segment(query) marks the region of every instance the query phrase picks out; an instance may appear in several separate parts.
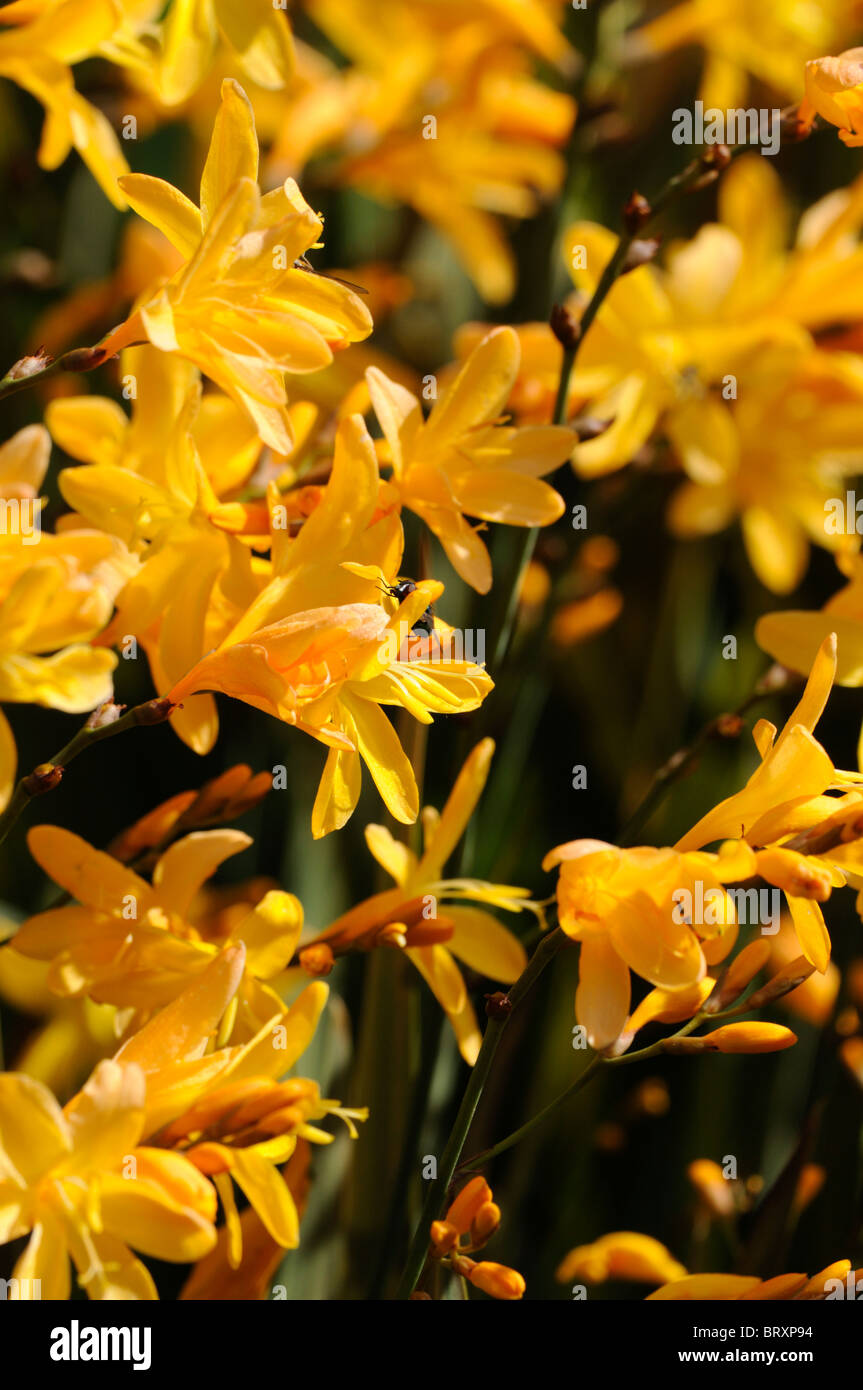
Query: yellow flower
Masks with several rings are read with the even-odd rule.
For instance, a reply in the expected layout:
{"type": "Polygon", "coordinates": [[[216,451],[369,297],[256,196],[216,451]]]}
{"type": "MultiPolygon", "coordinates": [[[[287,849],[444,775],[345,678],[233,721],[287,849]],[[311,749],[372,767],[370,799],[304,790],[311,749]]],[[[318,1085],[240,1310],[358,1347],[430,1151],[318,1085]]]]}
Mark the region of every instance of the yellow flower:
{"type": "Polygon", "coordinates": [[[74,144],[108,198],[119,209],[127,205],[117,186],[117,178],[129,170],[116,134],[107,117],[76,91],[70,66],[103,51],[118,29],[118,6],[110,0],[19,0],[0,9],[0,22],[13,27],[0,35],[0,75],[11,80],[35,97],[44,106],[46,114],[38,157],[40,166],[53,171],[64,161],[74,144]]]}
{"type": "Polygon", "coordinates": [[[290,1070],[311,1041],[329,992],[319,981],[307,986],[288,1010],[281,1006],[247,1043],[207,1051],[208,1041],[218,1029],[220,1035],[244,973],[245,949],[241,941],[224,950],[194,982],[121,1047],[114,1061],[142,1070],[147,1080],[145,1131],[151,1151],[168,1161],[190,1163],[203,1174],[211,1174],[227,1219],[229,1264],[236,1269],[242,1258],[242,1231],[231,1184],[239,1186],[271,1236],[286,1249],[297,1245],[298,1217],[293,1195],[279,1169],[293,1153],[299,1138],[329,1143],[333,1137],[312,1123],[333,1113],[343,1120],[353,1138],[357,1136],[354,1120],[365,1120],[367,1111],[342,1107],[339,1101],[321,1098],[316,1083],[295,1077],[278,1086],[274,1082],[290,1070]]]}
{"type": "MultiPolygon", "coordinates": [[[[841,851],[831,851],[826,863],[778,846],[755,850],[744,840],[728,840],[717,853],[699,852],[696,847],[717,836],[706,835],[681,841],[674,849],[643,847],[622,850],[598,840],[574,841],[549,852],[542,867],[562,866],[557,887],[559,922],[565,933],[581,943],[575,1014],[593,1048],[606,1048],[622,1034],[629,1037],[650,1021],[675,1022],[695,1016],[716,983],[707,978],[707,968],[725,960],[737,937],[737,903],[725,886],[758,877],[785,892],[801,948],[811,965],[824,972],[829,959],[830,943],[818,903],[829,898],[834,882],[844,882],[841,851]],[[627,1021],[630,999],[630,969],[655,986],[627,1021]]],[[[746,949],[728,973],[728,981],[741,980],[737,994],[745,985],[746,949]]],[[[703,1045],[724,1050],[725,1038],[710,1034],[703,1045]]],[[[753,974],[765,963],[756,959],[753,974]]]]}
{"type": "Polygon", "coordinates": [[[555,1277],[561,1283],[580,1282],[599,1283],[614,1279],[663,1284],[686,1277],[687,1272],[662,1243],[652,1237],[634,1232],[623,1231],[610,1233],[588,1244],[574,1248],[564,1258],[557,1269],[555,1277]]]}
{"type": "Polygon", "coordinates": [[[85,1087],[63,1111],[45,1085],[19,1074],[0,1075],[0,1205],[4,1214],[0,1238],[4,1243],[29,1233],[30,1238],[13,1271],[22,1298],[68,1299],[70,1291],[69,1258],[74,1263],[80,1283],[90,1298],[151,1299],[158,1297],[150,1274],[129,1247],[160,1259],[187,1262],[204,1256],[215,1244],[215,1193],[189,1159],[140,1146],[145,1124],[146,1081],[140,1067],[101,1061],[85,1087]]]}
{"type": "MultiPolygon", "coordinates": [[[[280,89],[287,85],[293,73],[293,46],[287,15],[270,0],[172,0],[162,25],[161,50],[155,66],[155,85],[160,100],[170,107],[183,102],[201,85],[210,69],[220,45],[251,82],[268,89],[280,89]]],[[[157,16],[161,6],[153,6],[157,16]]]]}
{"type": "Polygon", "coordinates": [[[825,57],[807,62],[805,72],[805,99],[800,111],[801,119],[810,119],[816,114],[838,128],[841,141],[851,147],[863,146],[863,48],[852,48],[835,57],[825,57]]]}
{"type": "Polygon", "coordinates": [[[641,847],[623,850],[597,840],[580,840],[556,847],[542,861],[546,871],[560,864],[557,892],[559,924],[566,934],[581,943],[575,1008],[577,1021],[586,1028],[588,1044],[599,1050],[612,1044],[625,1029],[630,1002],[630,969],[659,989],[673,993],[695,991],[706,974],[707,967],[725,958],[737,938],[734,904],[724,891],[724,884],[753,874],[756,858],[744,844],[731,845],[721,854],[680,853],[676,850],[641,847]],[[689,923],[682,891],[692,895],[698,882],[712,905],[710,920],[696,927],[689,923]]]}
{"type": "Polygon", "coordinates": [[[764,719],[756,723],[753,734],[761,761],[743,789],[718,804],[676,843],[679,851],[689,851],[734,833],[758,840],[759,822],[769,812],[789,802],[818,797],[837,781],[838,774],[822,745],[815,739],[813,731],[824,710],[836,674],[837,648],[835,635],[831,633],[822,642],[816,654],[803,695],[778,736],[776,727],[764,719]]]}
{"type": "MultiPolygon", "coordinates": [[[[189,512],[195,490],[170,451],[175,433],[189,432],[216,498],[246,485],[263,448],[245,412],[220,392],[201,393],[199,372],[188,362],[145,345],[126,349],[121,355],[119,371],[125,394],[132,400],[131,417],[112,399],[94,395],[66,396],[48,402],[44,421],[56,443],[74,458],[94,467],[67,471],[60,480],[79,487],[82,479],[93,479],[89,494],[105,496],[99,515],[86,514],[93,523],[122,536],[128,545],[157,533],[170,519],[169,501],[150,503],[151,516],[145,515],[150,497],[139,482],[140,512],[136,526],[124,513],[123,501],[111,496],[112,473],[108,469],[122,469],[171,494],[175,509],[184,501],[189,512]]],[[[82,498],[78,495],[66,499],[80,512],[82,498]]]]}
{"type": "Polygon", "coordinates": [[[459,842],[484,788],[494,749],[493,741],[485,738],[468,757],[440,814],[428,806],[423,810],[424,850],[420,858],[381,825],[366,826],[365,840],[376,861],[396,880],[397,887],[382,891],[349,910],[304,946],[301,961],[307,950],[325,944],[334,955],[353,949],[367,949],[383,941],[400,946],[431,988],[452,1025],[464,1060],[473,1066],[482,1040],[476,1016],[454,955],[481,974],[508,984],[516,980],[526,966],[526,954],[519,940],[478,903],[518,911],[531,907],[526,890],[467,878],[444,879],[444,867],[459,842]]]}
{"type": "Polygon", "coordinates": [[[708,397],[678,411],[669,426],[672,447],[690,476],[671,498],[668,514],[669,529],[676,535],[688,538],[720,532],[739,516],[747,556],[758,578],[775,593],[788,594],[802,581],[808,564],[810,543],[841,552],[850,546],[847,538],[825,527],[825,510],[830,499],[844,492],[844,476],[857,473],[863,464],[860,442],[863,419],[863,375],[859,360],[849,354],[814,354],[789,362],[784,354],[767,352],[746,369],[748,387],[731,409],[708,397]],[[713,450],[704,450],[712,430],[713,450]]]}
{"type": "MultiPolygon", "coordinates": [[[[156,690],[163,694],[218,638],[212,627],[221,602],[220,582],[230,574],[234,592],[254,594],[249,552],[218,523],[219,496],[244,485],[262,448],[253,424],[233,400],[216,392],[202,396],[198,371],[189,363],[148,346],[125,350],[121,364],[124,384],[135,392],[131,419],[110,399],[87,396],[62,399],[50,403],[45,419],[56,441],[72,456],[86,461],[86,466],[62,471],[59,484],[65,498],[89,523],[120,538],[141,561],[116,598],[116,614],[102,641],[125,646],[135,637],[146,649],[156,690]]],[[[179,736],[199,753],[207,753],[216,741],[219,723],[213,700],[205,695],[172,712],[171,721],[179,736]]]]}
{"type": "Polygon", "coordinates": [[[245,944],[245,972],[239,989],[232,1035],[245,1039],[282,1007],[278,995],[263,982],[277,978],[293,955],[302,930],[302,906],[291,893],[267,892],[256,906],[237,916],[227,938],[210,931],[196,910],[196,899],[206,881],[226,859],[251,845],[250,838],[237,830],[223,829],[194,832],[171,844],[156,861],[150,884],[127,865],[93,848],[74,833],[45,824],[29,831],[28,844],[35,860],[75,901],[75,905],[60,906],[32,916],[21,925],[11,944],[18,954],[51,963],[47,983],[56,994],[70,998],[84,995],[127,1011],[124,1023],[128,1032],[152,1011],[179,995],[192,976],[204,971],[228,940],[245,944]]]}
{"type": "Polygon", "coordinates": [[[366,764],[390,812],[403,823],[413,823],[419,807],[413,768],[381,706],[400,705],[423,723],[432,723],[432,713],[455,713],[477,708],[493,685],[483,667],[455,655],[436,639],[415,649],[409,640],[411,631],[443,589],[429,580],[417,585],[392,614],[385,608],[382,581],[390,583],[401,558],[402,536],[397,516],[379,514],[379,476],[373,444],[360,417],[350,417],[339,424],[331,477],[325,495],[292,542],[274,532],[273,575],[220,644],[173,686],[168,697],[176,703],[201,690],[223,691],[309,733],[330,749],[311,819],[316,838],[345,824],[359,798],[362,760],[366,764]]]}
{"type": "Polygon", "coordinates": [[[840,685],[857,689],[863,682],[863,556],[846,554],[839,562],[847,577],[847,583],[828,600],[821,611],[791,610],[767,614],[760,618],[755,625],[755,637],[760,647],[777,661],[792,670],[803,672],[808,670],[821,646],[831,633],[835,633],[837,640],[837,662],[835,680],[840,685]]]}
{"type": "Polygon", "coordinates": [[[828,50],[838,40],[853,33],[861,13],[857,0],[821,0],[815,5],[794,6],[783,0],[763,0],[754,8],[742,0],[683,0],[630,36],[633,56],[644,57],[695,44],[705,48],[707,58],[699,92],[706,105],[727,109],[744,103],[752,83],[764,83],[789,101],[799,97],[801,83],[800,67],[807,58],[828,50]]]}
{"type": "MultiPolygon", "coordinates": [[[[569,409],[609,423],[604,431],[579,443],[572,454],[576,471],[591,478],[624,466],[659,431],[690,480],[672,503],[671,525],[679,534],[702,534],[721,529],[740,513],[750,558],[763,581],[785,592],[802,578],[810,541],[837,548],[823,526],[823,508],[843,474],[858,471],[862,377],[856,356],[818,350],[813,334],[830,326],[857,321],[863,298],[863,256],[857,237],[863,212],[863,181],[807,210],[800,222],[795,249],[787,252],[788,211],[778,176],[765,158],[756,155],[740,158],[725,174],[719,190],[720,222],[704,226],[691,241],[670,246],[664,268],[644,265],[617,281],[585,338],[571,381],[569,409]],[[776,418],[787,418],[788,428],[775,435],[776,418]],[[742,373],[750,390],[736,390],[742,373]]],[[[590,223],[576,223],[564,235],[566,262],[582,295],[592,293],[617,241],[611,233],[590,223]]],[[[546,379],[538,359],[536,387],[546,379]]]]}
{"type": "Polygon", "coordinates": [[[563,514],[564,500],[539,476],[556,468],[570,455],[573,439],[570,429],[551,426],[515,428],[500,423],[500,417],[518,373],[520,357],[519,338],[511,328],[494,329],[479,343],[423,421],[420,400],[374,367],[366,373],[371,398],[387,443],[394,489],[402,503],[420,515],[442,544],[457,573],[481,593],[489,592],[492,578],[490,557],[477,531],[468,524],[465,513],[484,520],[531,527],[549,525],[563,514]]]}
{"type": "Polygon", "coordinates": [[[317,52],[300,49],[300,79],[269,158],[274,169],[295,171],[314,155],[335,150],[342,154],[331,176],[383,202],[408,204],[448,240],[486,301],[505,302],[515,286],[515,259],[498,222],[498,216],[529,217],[559,189],[565,167],[556,147],[564,145],[577,112],[574,100],[533,77],[532,51],[568,72],[575,56],[559,30],[560,5],[539,0],[471,0],[469,6],[436,0],[345,3],[341,0],[318,0],[310,7],[314,19],[351,63],[339,69],[317,52]]]}
{"type": "Polygon", "coordinates": [[[143,334],[161,351],[178,353],[197,365],[248,412],[264,442],[283,454],[290,452],[291,442],[283,374],[313,372],[332,361],[332,349],[369,336],[372,319],[357,295],[336,282],[298,267],[297,262],[319,239],[323,223],[308,207],[293,180],[262,197],[258,187],[258,146],[252,109],[241,86],[227,78],[221,88],[221,103],[201,181],[200,210],[177,189],[157,178],[132,174],[119,181],[132,207],[167,236],[186,261],[168,282],[144,297],[130,319],[104,341],[109,352],[128,345],[143,334]]]}
{"type": "Polygon", "coordinates": [[[208,1090],[204,1096],[150,1139],[153,1146],[181,1154],[214,1182],[225,1212],[229,1235],[228,1264],[238,1269],[243,1257],[242,1229],[233,1195],[232,1182],[236,1182],[258,1214],[272,1238],[283,1248],[295,1248],[299,1243],[299,1216],[292,1192],[277,1170],[292,1156],[300,1139],[320,1143],[331,1143],[333,1136],[311,1123],[335,1114],[345,1122],[353,1139],[359,1136],[353,1121],[367,1119],[367,1109],[345,1109],[338,1101],[321,1098],[316,1082],[298,1078],[279,1083],[264,1077],[240,1079],[208,1090]]]}
{"type": "MultiPolygon", "coordinates": [[[[43,426],[28,426],[0,447],[0,504],[5,520],[0,542],[1,575],[0,590],[0,702],[31,703],[72,713],[85,713],[111,697],[115,657],[111,652],[88,645],[103,630],[111,615],[113,599],[125,576],[126,562],[121,545],[90,530],[70,530],[56,536],[41,531],[41,501],[37,494],[49,462],[50,440],[43,426]]],[[[12,732],[4,714],[0,710],[0,806],[8,801],[16,775],[17,755],[12,732]]]]}
{"type": "MultiPolygon", "coordinates": [[[[48,987],[48,963],[27,958],[12,949],[0,949],[0,999],[28,1020],[29,1027],[21,1047],[5,1059],[10,1070],[23,1073],[45,1085],[58,1096],[67,1097],[75,1092],[98,1061],[110,1053],[115,1045],[115,1010],[110,1006],[97,1004],[87,999],[61,999],[48,987]]],[[[6,942],[15,930],[15,924],[0,922],[0,940],[6,942]]]]}
{"type": "MultiPolygon", "coordinates": [[[[726,1274],[706,1274],[690,1275],[665,1284],[648,1296],[648,1300],[723,1301],[773,1301],[827,1299],[840,1286],[844,1289],[852,1268],[850,1260],[840,1260],[810,1278],[803,1274],[783,1274],[764,1281],[754,1276],[726,1274]]],[[[857,1270],[851,1276],[853,1289],[859,1274],[857,1270]]]]}

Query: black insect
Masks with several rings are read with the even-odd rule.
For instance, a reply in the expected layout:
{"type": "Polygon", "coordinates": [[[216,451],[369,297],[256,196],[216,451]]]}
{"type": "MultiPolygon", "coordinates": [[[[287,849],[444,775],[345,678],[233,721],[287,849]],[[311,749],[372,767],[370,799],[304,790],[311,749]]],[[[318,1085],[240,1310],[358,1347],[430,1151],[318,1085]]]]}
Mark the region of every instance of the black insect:
{"type": "MultiPolygon", "coordinates": [[[[418,588],[416,582],[410,579],[398,579],[395,584],[385,584],[383,591],[393,598],[400,604],[412,593],[418,588]]],[[[420,617],[412,624],[411,633],[424,633],[428,635],[432,634],[434,630],[434,619],[433,608],[431,604],[420,617]]]]}
{"type": "Polygon", "coordinates": [[[324,271],[319,270],[312,265],[305,256],[301,256],[293,262],[293,268],[305,271],[314,275],[331,280],[356,293],[367,295],[367,289],[350,281],[324,271]]]}

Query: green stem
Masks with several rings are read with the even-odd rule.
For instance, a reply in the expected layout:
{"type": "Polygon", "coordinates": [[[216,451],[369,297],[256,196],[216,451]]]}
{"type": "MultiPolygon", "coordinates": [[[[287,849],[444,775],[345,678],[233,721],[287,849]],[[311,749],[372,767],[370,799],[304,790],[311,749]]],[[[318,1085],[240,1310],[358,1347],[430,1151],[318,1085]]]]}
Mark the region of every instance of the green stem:
{"type": "Polygon", "coordinates": [[[605,1059],[596,1054],[576,1079],[561,1093],[539,1112],[518,1129],[492,1147],[469,1159],[458,1167],[466,1171],[481,1167],[492,1159],[511,1147],[540,1123],[560,1105],[587,1085],[605,1059]]]}
{"type": "Polygon", "coordinates": [[[505,1017],[489,1019],[477,1060],[473,1068],[448,1140],[438,1166],[438,1176],[431,1185],[411,1245],[405,1269],[396,1295],[400,1300],[409,1298],[422,1274],[428,1251],[430,1226],[440,1213],[458,1163],[498,1047],[505,1029],[516,1008],[568,938],[557,928],[545,938],[508,994],[510,1008],[505,1017]]]}
{"type": "Polygon", "coordinates": [[[27,776],[20,779],[5,810],[0,817],[0,845],[4,842],[19,817],[32,799],[58,786],[68,764],[88,748],[129,728],[160,723],[167,719],[173,707],[164,697],[142,703],[111,722],[94,723],[105,707],[100,707],[66,745],[48,761],[39,765],[27,776]]]}
{"type": "MultiPolygon", "coordinates": [[[[0,400],[41,383],[63,372],[81,373],[93,370],[104,363],[113,354],[96,345],[90,348],[73,349],[55,359],[45,359],[46,364],[42,367],[16,374],[17,363],[4,377],[0,378],[0,400]]],[[[39,358],[35,356],[31,360],[38,363],[39,358]]]]}

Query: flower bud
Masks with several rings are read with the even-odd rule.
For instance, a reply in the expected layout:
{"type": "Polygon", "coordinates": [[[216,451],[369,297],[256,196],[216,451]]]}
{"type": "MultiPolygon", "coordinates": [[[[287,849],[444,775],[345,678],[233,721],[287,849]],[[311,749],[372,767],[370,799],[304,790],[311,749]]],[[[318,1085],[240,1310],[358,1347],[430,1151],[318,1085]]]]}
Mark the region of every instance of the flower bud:
{"type": "Polygon", "coordinates": [[[771,945],[765,938],[759,938],[743,948],[731,963],[708,1008],[708,1012],[714,1012],[725,1008],[727,1004],[739,997],[747,986],[766,964],[771,954],[771,945]]]}
{"type": "Polygon", "coordinates": [[[501,1220],[501,1213],[499,1207],[493,1202],[487,1202],[478,1211],[471,1225],[470,1232],[472,1245],[477,1248],[485,1244],[499,1227],[501,1220]]]}
{"type": "Polygon", "coordinates": [[[812,975],[815,968],[805,957],[801,955],[788,962],[763,986],[752,994],[747,1001],[747,1008],[759,1009],[796,989],[812,975]]]}
{"type": "Polygon", "coordinates": [[[481,1208],[492,1201],[493,1193],[487,1182],[481,1175],[477,1175],[465,1185],[450,1206],[446,1214],[446,1220],[452,1224],[461,1235],[467,1233],[481,1208]]]}
{"type": "Polygon", "coordinates": [[[489,1262],[480,1262],[473,1267],[468,1277],[470,1283],[495,1298],[503,1300],[517,1300],[523,1297],[526,1287],[523,1277],[516,1271],[503,1265],[489,1262]]]}
{"type": "Polygon", "coordinates": [[[756,852],[757,872],[769,882],[792,896],[807,898],[822,902],[829,900],[832,887],[832,877],[830,869],[825,865],[790,850],[777,847],[756,852]]]}
{"type": "Polygon", "coordinates": [[[326,942],[312,944],[301,950],[299,954],[299,962],[304,971],[312,977],[319,977],[328,975],[333,969],[335,962],[332,950],[326,942]]]}
{"type": "Polygon", "coordinates": [[[24,787],[30,797],[34,797],[54,790],[62,780],[64,768],[50,763],[44,763],[37,766],[30,775],[23,779],[24,787]]]}
{"type": "Polygon", "coordinates": [[[759,1053],[783,1050],[797,1043],[797,1037],[791,1030],[781,1025],[761,1022],[744,1022],[726,1025],[715,1030],[701,1040],[708,1049],[726,1053],[759,1053]]]}
{"type": "Polygon", "coordinates": [[[450,1222],[439,1220],[432,1222],[430,1230],[432,1251],[435,1256],[440,1257],[449,1253],[455,1245],[458,1239],[458,1231],[450,1222]]]}

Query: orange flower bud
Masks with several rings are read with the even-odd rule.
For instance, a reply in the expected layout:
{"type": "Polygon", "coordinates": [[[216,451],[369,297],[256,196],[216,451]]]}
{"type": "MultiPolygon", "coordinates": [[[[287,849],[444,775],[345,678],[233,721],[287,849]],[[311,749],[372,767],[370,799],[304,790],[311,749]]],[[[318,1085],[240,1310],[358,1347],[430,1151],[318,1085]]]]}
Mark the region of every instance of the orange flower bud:
{"type": "Polygon", "coordinates": [[[331,948],[326,942],[322,942],[308,946],[299,952],[299,962],[304,971],[312,977],[327,976],[334,967],[335,959],[331,948]]]}
{"type": "Polygon", "coordinates": [[[478,1211],[471,1225],[471,1241],[473,1246],[477,1248],[486,1243],[498,1228],[501,1221],[501,1213],[499,1207],[493,1202],[486,1202],[478,1211]]]}
{"type": "Polygon", "coordinates": [[[786,963],[761,989],[752,994],[747,1002],[747,1008],[758,1009],[795,990],[813,974],[815,967],[802,955],[786,963]]]}
{"type": "Polygon", "coordinates": [[[727,1024],[715,1030],[702,1039],[707,1048],[725,1053],[759,1053],[783,1050],[795,1044],[798,1038],[791,1030],[781,1025],[759,1022],[727,1024]]]}
{"type": "Polygon", "coordinates": [[[517,1300],[523,1297],[526,1287],[523,1277],[516,1271],[503,1265],[489,1262],[481,1262],[476,1264],[467,1277],[470,1283],[495,1298],[505,1300],[517,1300]]]}
{"type": "Polygon", "coordinates": [[[438,1257],[448,1254],[453,1248],[458,1238],[458,1232],[454,1226],[447,1221],[438,1220],[431,1223],[431,1242],[433,1253],[438,1257]]]}
{"type": "Polygon", "coordinates": [[[826,1178],[826,1171],[820,1164],[808,1163],[802,1168],[797,1184],[793,1204],[795,1212],[799,1213],[809,1205],[821,1189],[826,1178]]]}
{"type": "Polygon", "coordinates": [[[742,949],[730,965],[716,997],[716,1008],[722,1009],[741,994],[746,987],[766,964],[771,954],[771,944],[763,937],[752,942],[742,949]]]}
{"type": "Polygon", "coordinates": [[[795,897],[803,897],[822,902],[829,900],[832,887],[831,871],[826,865],[791,850],[780,848],[771,848],[756,852],[757,871],[760,875],[772,884],[795,897]]]}
{"type": "Polygon", "coordinates": [[[492,1191],[484,1178],[479,1175],[472,1179],[464,1186],[447,1211],[446,1220],[452,1224],[461,1235],[469,1232],[472,1224],[481,1208],[492,1201],[492,1191]]]}
{"type": "Polygon", "coordinates": [[[730,1216],[737,1209],[737,1196],[740,1186],[734,1181],[726,1178],[721,1167],[712,1160],[701,1159],[691,1162],[687,1170],[687,1175],[704,1201],[717,1216],[730,1216]]]}

